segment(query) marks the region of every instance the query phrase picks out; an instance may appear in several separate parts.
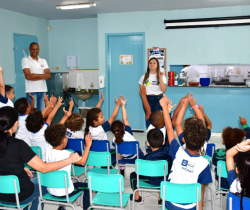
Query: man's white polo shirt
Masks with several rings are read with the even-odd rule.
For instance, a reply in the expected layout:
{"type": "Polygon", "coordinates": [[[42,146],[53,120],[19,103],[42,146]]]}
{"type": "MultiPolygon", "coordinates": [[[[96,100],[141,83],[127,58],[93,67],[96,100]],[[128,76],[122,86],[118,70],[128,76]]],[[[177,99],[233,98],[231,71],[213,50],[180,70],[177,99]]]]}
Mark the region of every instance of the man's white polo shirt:
{"type": "MultiPolygon", "coordinates": [[[[44,69],[45,69],[49,68],[47,63],[46,60],[38,57],[38,61],[34,60],[30,55],[28,57],[22,58],[21,65],[22,65],[22,69],[29,68],[31,74],[44,74],[44,69]]],[[[42,80],[35,81],[27,80],[25,78],[25,91],[26,93],[33,92],[47,92],[47,89],[46,80],[42,79],[42,80]]]]}

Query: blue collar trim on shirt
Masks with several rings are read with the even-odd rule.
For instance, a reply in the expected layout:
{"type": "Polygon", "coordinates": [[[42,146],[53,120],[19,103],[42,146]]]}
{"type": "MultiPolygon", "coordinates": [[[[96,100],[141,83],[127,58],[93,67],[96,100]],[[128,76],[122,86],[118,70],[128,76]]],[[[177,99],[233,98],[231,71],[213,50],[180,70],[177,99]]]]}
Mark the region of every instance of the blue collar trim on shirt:
{"type": "Polygon", "coordinates": [[[24,114],[22,115],[18,115],[21,116],[27,116],[29,114],[24,114]]]}
{"type": "Polygon", "coordinates": [[[191,155],[185,148],[185,152],[191,157],[199,157],[200,155],[199,154],[195,155],[191,155]]]}

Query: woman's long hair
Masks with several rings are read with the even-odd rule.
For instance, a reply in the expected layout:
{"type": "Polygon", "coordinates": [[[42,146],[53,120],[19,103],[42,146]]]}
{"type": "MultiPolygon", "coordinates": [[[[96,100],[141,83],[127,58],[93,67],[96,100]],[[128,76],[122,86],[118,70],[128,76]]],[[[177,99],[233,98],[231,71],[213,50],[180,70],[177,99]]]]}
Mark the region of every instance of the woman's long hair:
{"type": "Polygon", "coordinates": [[[123,136],[125,133],[124,124],[119,120],[117,120],[113,122],[111,126],[111,130],[112,132],[115,136],[115,141],[117,145],[121,144],[123,141],[123,136]]]}
{"type": "Polygon", "coordinates": [[[148,78],[149,78],[150,68],[149,70],[149,65],[150,61],[154,59],[155,61],[156,59],[157,65],[157,70],[156,68],[157,72],[157,84],[160,84],[160,74],[159,76],[160,70],[159,63],[158,59],[154,58],[151,58],[148,62],[147,71],[144,78],[142,86],[143,85],[144,85],[148,78]]]}
{"type": "Polygon", "coordinates": [[[6,106],[7,107],[4,107],[0,108],[0,157],[3,157],[5,154],[9,141],[10,133],[8,132],[4,132],[6,131],[13,127],[13,126],[18,119],[18,113],[14,108],[6,106]]]}
{"type": "Polygon", "coordinates": [[[250,178],[249,180],[250,174],[250,152],[248,151],[249,152],[239,153],[236,160],[236,164],[239,174],[238,173],[238,178],[240,182],[241,188],[242,189],[240,195],[241,195],[240,208],[242,210],[243,210],[243,205],[242,200],[243,202],[243,197],[249,197],[250,199],[250,178]]]}

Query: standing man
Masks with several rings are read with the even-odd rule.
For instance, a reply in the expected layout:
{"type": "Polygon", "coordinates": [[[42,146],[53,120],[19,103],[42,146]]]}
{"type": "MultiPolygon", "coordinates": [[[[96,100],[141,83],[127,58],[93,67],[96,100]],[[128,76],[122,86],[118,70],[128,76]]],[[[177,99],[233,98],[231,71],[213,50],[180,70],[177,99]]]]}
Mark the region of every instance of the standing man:
{"type": "Polygon", "coordinates": [[[31,99],[29,96],[29,92],[35,99],[35,106],[39,111],[43,110],[45,106],[44,101],[44,95],[47,91],[46,79],[47,80],[51,78],[51,76],[50,71],[47,63],[46,60],[38,57],[39,50],[39,46],[37,43],[33,42],[34,43],[31,43],[29,48],[30,54],[28,57],[22,58],[21,64],[25,77],[25,87],[26,97],[30,103],[31,105],[31,99]]]}

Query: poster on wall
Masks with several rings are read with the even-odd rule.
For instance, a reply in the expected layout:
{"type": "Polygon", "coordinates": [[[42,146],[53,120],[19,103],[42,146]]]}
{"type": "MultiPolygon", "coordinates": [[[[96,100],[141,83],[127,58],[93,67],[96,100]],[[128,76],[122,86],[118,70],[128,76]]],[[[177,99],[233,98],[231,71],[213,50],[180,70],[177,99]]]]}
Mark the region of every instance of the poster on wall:
{"type": "Polygon", "coordinates": [[[120,55],[120,63],[119,61],[120,65],[133,65],[133,55],[120,55]]]}
{"type": "Polygon", "coordinates": [[[166,53],[166,48],[149,48],[148,51],[147,55],[148,59],[149,60],[154,57],[155,58],[159,61],[160,69],[161,72],[165,73],[165,77],[166,75],[166,57],[167,51],[166,53]]]}

